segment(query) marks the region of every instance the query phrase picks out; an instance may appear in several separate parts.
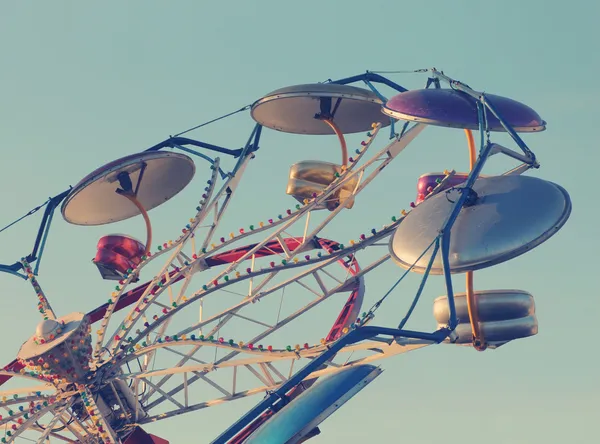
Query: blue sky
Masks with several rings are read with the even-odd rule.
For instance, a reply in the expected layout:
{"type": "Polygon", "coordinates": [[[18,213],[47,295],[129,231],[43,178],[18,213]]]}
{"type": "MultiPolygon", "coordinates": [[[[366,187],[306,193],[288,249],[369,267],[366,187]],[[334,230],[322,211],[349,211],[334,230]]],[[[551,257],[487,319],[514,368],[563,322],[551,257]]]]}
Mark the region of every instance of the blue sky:
{"type": "MultiPolygon", "coordinates": [[[[369,70],[409,70],[434,66],[480,90],[513,98],[534,107],[548,123],[547,132],[524,136],[543,166],[530,174],[559,183],[570,192],[574,211],[564,229],[547,243],[521,257],[475,275],[475,286],[480,289],[519,288],[535,295],[540,329],[537,336],[483,353],[443,345],[383,361],[384,374],[323,425],[323,434],[310,442],[374,442],[524,444],[592,441],[600,411],[599,360],[593,338],[600,308],[595,281],[599,242],[595,222],[599,216],[596,184],[600,160],[596,134],[599,56],[598,5],[580,0],[561,2],[536,0],[399,2],[313,1],[210,2],[200,1],[4,2],[0,5],[0,46],[3,62],[0,93],[0,226],[66,188],[103,163],[146,148],[179,131],[238,108],[279,87],[349,76],[369,70]]],[[[425,172],[468,167],[462,131],[433,128],[416,141],[372,187],[369,210],[351,214],[354,227],[386,224],[379,216],[395,214],[415,197],[416,179],[425,172]]],[[[59,311],[88,310],[103,302],[111,290],[90,263],[97,238],[114,228],[89,229],[70,226],[57,217],[40,280],[59,311]]],[[[290,164],[317,156],[337,162],[336,139],[283,135],[267,131],[252,171],[245,180],[249,198],[239,203],[234,215],[254,220],[263,216],[258,198],[266,187],[282,187],[274,207],[291,205],[283,189],[290,164]]],[[[0,358],[8,363],[37,323],[34,295],[25,283],[2,274],[0,358]]],[[[153,426],[151,430],[175,443],[209,442],[258,399],[222,406],[153,426]]],[[[247,114],[194,134],[196,138],[234,148],[245,142],[253,123],[247,114]]],[[[31,248],[37,220],[30,220],[1,235],[0,262],[13,262],[31,248]]],[[[190,208],[175,200],[156,214],[156,223],[165,234],[178,229],[173,218],[186,218],[190,208]]],[[[377,321],[383,325],[397,325],[411,292],[398,292],[377,321]]],[[[412,328],[432,329],[431,302],[443,290],[438,279],[423,302],[412,328]]],[[[377,300],[402,271],[396,268],[390,276],[367,283],[367,304],[377,300]]],[[[409,88],[422,88],[425,76],[389,76],[409,88]]],[[[142,233],[140,220],[122,222],[116,231],[142,233]]],[[[351,234],[342,227],[338,233],[342,240],[351,234]]]]}

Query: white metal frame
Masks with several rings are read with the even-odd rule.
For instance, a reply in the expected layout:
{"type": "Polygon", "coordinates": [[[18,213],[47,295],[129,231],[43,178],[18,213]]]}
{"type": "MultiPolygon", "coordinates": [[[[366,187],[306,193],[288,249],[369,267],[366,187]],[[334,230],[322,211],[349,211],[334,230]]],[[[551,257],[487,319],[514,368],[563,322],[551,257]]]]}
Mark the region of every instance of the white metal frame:
{"type": "MultiPolygon", "coordinates": [[[[345,207],[344,202],[311,229],[311,215],[324,201],[349,180],[357,178],[357,185],[349,199],[354,198],[426,127],[418,124],[358,166],[366,155],[380,127],[376,125],[353,163],[321,194],[278,220],[254,228],[217,244],[213,239],[239,184],[244,171],[254,154],[249,154],[242,160],[235,175],[229,175],[217,191],[219,160],[212,166],[212,177],[196,213],[181,236],[144,260],[123,282],[112,295],[112,305],[106,312],[98,330],[92,366],[102,378],[91,383],[110,384],[122,411],[127,401],[114,388],[112,381],[130,381],[133,397],[140,400],[129,422],[139,424],[150,422],[273,389],[290,377],[298,361],[314,358],[327,344],[312,346],[305,350],[285,350],[261,351],[215,342],[200,342],[189,339],[161,344],[155,341],[166,332],[175,316],[196,302],[201,303],[211,294],[224,291],[233,284],[248,281],[248,291],[241,301],[223,311],[208,316],[204,313],[197,323],[180,329],[177,334],[181,336],[203,329],[219,318],[218,328],[239,317],[261,323],[240,313],[244,307],[261,300],[289,285],[298,284],[315,297],[303,307],[271,325],[263,324],[264,331],[251,340],[259,341],[305,313],[389,259],[388,252],[365,266],[355,275],[337,280],[328,270],[340,260],[367,248],[385,245],[380,242],[391,234],[402,217],[370,237],[308,260],[298,259],[314,239],[345,207]],[[242,257],[213,276],[203,288],[185,297],[194,275],[207,271],[205,257],[239,244],[242,239],[262,233],[267,235],[242,257]],[[146,266],[164,254],[169,258],[141,297],[115,329],[113,335],[107,337],[107,331],[114,316],[114,307],[146,266]],[[284,252],[280,258],[286,263],[263,269],[258,268],[255,253],[273,241],[278,242],[284,252]],[[224,396],[190,404],[190,388],[196,381],[202,381],[220,392],[224,396]],[[182,358],[176,365],[158,370],[151,368],[158,352],[176,354],[182,358]],[[229,352],[215,362],[199,362],[195,355],[200,349],[218,349],[229,352]],[[302,226],[302,243],[291,252],[283,240],[295,226],[302,226]],[[208,378],[218,369],[231,372],[230,386],[226,388],[208,378]],[[150,307],[165,309],[165,314],[155,321],[144,317],[150,307]],[[149,326],[137,332],[131,344],[127,343],[125,352],[120,351],[124,341],[143,322],[148,322],[149,326]],[[131,373],[125,369],[126,365],[139,358],[143,360],[140,371],[131,373]],[[251,272],[242,274],[238,270],[244,260],[251,260],[251,272]],[[254,382],[244,389],[243,369],[250,373],[254,382]],[[283,272],[296,274],[278,283],[274,279],[283,272]],[[208,230],[198,242],[199,228],[208,223],[208,230]],[[325,274],[336,279],[336,285],[327,284],[323,278],[325,274]],[[167,405],[176,407],[155,414],[151,412],[167,405]],[[168,391],[163,388],[167,382],[179,384],[168,391]],[[154,341],[141,348],[140,343],[152,336],[154,341]],[[180,287],[175,294],[173,284],[178,278],[180,287]],[[192,252],[185,254],[184,247],[189,244],[192,252]],[[163,377],[159,382],[151,381],[153,377],[163,377]],[[170,306],[160,300],[169,298],[170,306]],[[305,283],[311,278],[313,287],[305,283]],[[278,369],[284,363],[287,370],[278,369]]],[[[77,419],[73,414],[68,420],[65,413],[82,394],[93,400],[94,392],[84,385],[78,388],[79,394],[45,410],[53,417],[43,429],[29,422],[18,430],[39,430],[44,440],[49,435],[65,441],[86,439],[91,442],[99,436],[99,426],[77,419]],[[64,425],[62,433],[52,431],[57,422],[64,425]]],[[[312,374],[310,379],[333,373],[346,366],[369,362],[429,345],[425,343],[400,345],[395,343],[372,342],[349,346],[337,355],[364,352],[371,355],[354,360],[338,363],[330,361],[327,367],[312,374]]],[[[117,431],[112,430],[102,412],[91,402],[102,431],[102,442],[118,443],[117,431]]],[[[216,331],[214,327],[205,333],[207,337],[216,331]]]]}

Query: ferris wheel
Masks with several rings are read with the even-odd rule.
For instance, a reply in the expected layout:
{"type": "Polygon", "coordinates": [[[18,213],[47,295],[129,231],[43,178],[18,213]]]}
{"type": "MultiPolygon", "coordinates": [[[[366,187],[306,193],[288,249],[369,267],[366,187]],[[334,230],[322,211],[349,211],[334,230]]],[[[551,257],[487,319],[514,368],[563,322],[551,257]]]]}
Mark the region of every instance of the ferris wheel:
{"type": "Polygon", "coordinates": [[[476,91],[432,68],[425,89],[409,90],[374,72],[333,81],[279,88],[238,111],[248,112],[256,124],[243,148],[234,150],[176,135],[144,151],[117,159],[88,174],[76,185],[47,202],[46,216],[59,207],[66,222],[86,226],[105,225],[141,216],[147,229],[145,242],[125,234],[109,234],[100,238],[93,262],[102,278],[116,284],[105,303],[89,313],[56,314],[38,279],[37,267],[51,217],[44,218],[34,253],[0,269],[28,280],[37,296],[41,322],[20,349],[15,360],[0,371],[0,441],[149,444],[169,442],[144,432],[144,425],[258,394],[264,399],[212,442],[217,443],[300,443],[320,433],[318,425],[381,373],[377,361],[436,344],[472,346],[481,351],[538,333],[533,296],[526,291],[510,289],[474,290],[473,273],[520,256],[550,238],[567,222],[572,208],[569,195],[561,186],[523,173],[539,167],[536,157],[517,133],[544,131],[546,123],[532,108],[510,99],[476,91]],[[433,125],[466,131],[471,171],[428,173],[418,178],[417,197],[408,210],[365,227],[350,242],[322,234],[334,220],[347,220],[360,196],[425,128],[433,125]],[[277,214],[247,221],[235,232],[221,228],[253,162],[261,162],[259,144],[263,128],[293,134],[338,136],[342,163],[308,160],[291,165],[285,191],[292,203],[277,214]],[[196,183],[201,174],[197,206],[180,218],[175,238],[156,243],[149,212],[196,183]],[[375,313],[409,271],[423,276],[408,313],[393,327],[373,326],[375,313]],[[429,276],[443,276],[447,293],[433,302],[438,329],[431,333],[403,329],[420,299],[429,276]],[[393,265],[400,278],[386,294],[365,296],[369,273],[385,265],[393,265]],[[504,154],[520,163],[502,175],[482,176],[483,166],[493,154],[504,154]],[[326,326],[310,320],[324,305],[336,302],[338,312],[326,326]],[[508,132],[519,151],[491,142],[492,132],[508,132]],[[466,293],[454,293],[452,279],[455,274],[466,274],[466,293]],[[347,134],[365,133],[362,143],[349,148],[347,134]],[[389,100],[376,88],[382,84],[396,91],[389,100]],[[479,152],[472,131],[480,131],[479,152]]]}

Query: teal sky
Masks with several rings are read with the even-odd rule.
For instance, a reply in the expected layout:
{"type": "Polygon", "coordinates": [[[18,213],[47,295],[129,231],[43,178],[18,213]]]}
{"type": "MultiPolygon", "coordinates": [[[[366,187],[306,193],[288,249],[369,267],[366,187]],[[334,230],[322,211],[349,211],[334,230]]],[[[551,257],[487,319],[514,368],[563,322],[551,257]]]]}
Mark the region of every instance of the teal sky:
{"type": "MultiPolygon", "coordinates": [[[[535,296],[540,334],[485,353],[439,345],[381,362],[385,373],[322,425],[322,434],[310,443],[530,444],[580,443],[597,441],[596,423],[600,414],[599,357],[595,337],[599,306],[596,281],[600,243],[597,232],[599,156],[596,134],[600,88],[597,84],[600,7],[595,2],[579,0],[564,2],[535,0],[394,2],[390,1],[183,1],[73,2],[56,0],[52,2],[0,2],[0,49],[3,61],[0,77],[0,225],[5,225],[108,161],[147,148],[177,132],[244,106],[275,88],[349,76],[369,70],[409,70],[434,66],[480,90],[513,98],[535,108],[548,123],[547,131],[523,137],[540,160],[541,169],[527,173],[561,184],[571,195],[574,210],[563,230],[537,249],[509,262],[474,274],[477,289],[519,288],[535,296]]],[[[365,193],[364,199],[329,236],[344,241],[373,226],[381,226],[415,197],[416,181],[421,174],[451,168],[466,170],[468,160],[462,131],[430,127],[365,193]]],[[[87,311],[105,301],[113,285],[101,280],[91,262],[99,236],[117,231],[144,237],[140,219],[109,227],[89,228],[69,226],[57,214],[39,279],[58,312],[87,311]]],[[[244,181],[244,198],[236,202],[230,226],[243,226],[269,216],[261,206],[273,211],[293,205],[284,188],[290,164],[314,158],[336,162],[338,153],[334,137],[293,136],[265,130],[261,148],[244,181]]],[[[26,282],[1,274],[0,327],[4,340],[0,348],[0,359],[9,363],[37,323],[35,296],[26,282]]],[[[187,415],[148,428],[175,444],[209,442],[259,400],[261,396],[187,415]]],[[[192,134],[197,139],[233,148],[243,145],[253,125],[248,113],[192,134]]],[[[30,251],[40,214],[1,235],[0,262],[11,263],[30,251]]],[[[194,194],[188,193],[155,211],[158,240],[173,237],[193,207],[184,199],[194,194]]],[[[432,299],[443,293],[441,278],[434,278],[409,328],[429,331],[436,327],[431,314],[432,299]]],[[[403,316],[415,286],[395,292],[375,323],[394,327],[403,316]]],[[[367,278],[367,306],[377,300],[403,271],[389,266],[386,273],[367,278]]],[[[424,87],[425,75],[388,75],[408,88],[424,87]]],[[[487,174],[501,171],[504,162],[492,160],[487,174]]],[[[317,315],[316,319],[327,330],[333,319],[317,315]]],[[[461,275],[455,279],[457,291],[465,288],[461,275]]]]}

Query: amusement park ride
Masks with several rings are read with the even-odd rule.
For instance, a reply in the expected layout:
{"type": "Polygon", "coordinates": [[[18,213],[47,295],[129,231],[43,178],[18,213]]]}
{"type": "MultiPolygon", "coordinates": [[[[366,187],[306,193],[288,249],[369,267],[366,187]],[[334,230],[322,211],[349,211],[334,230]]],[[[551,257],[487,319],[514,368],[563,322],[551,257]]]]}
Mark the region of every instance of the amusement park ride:
{"type": "MultiPolygon", "coordinates": [[[[546,123],[534,110],[514,100],[478,92],[435,69],[429,69],[425,89],[408,90],[373,71],[340,80],[286,87],[272,92],[239,111],[249,111],[256,124],[244,148],[233,150],[178,136],[98,168],[67,191],[49,200],[33,253],[12,265],[0,265],[0,270],[28,280],[37,294],[42,321],[11,363],[0,371],[0,441],[7,444],[25,438],[34,442],[109,443],[167,443],[141,429],[146,424],[256,394],[264,399],[211,442],[216,443],[301,443],[320,433],[318,425],[382,372],[375,361],[435,344],[466,345],[481,351],[538,333],[532,294],[518,290],[473,290],[473,272],[516,258],[550,238],[566,223],[571,211],[570,197],[561,186],[523,173],[540,167],[536,158],[517,133],[544,131],[546,123]],[[416,202],[381,229],[369,229],[348,244],[319,236],[330,221],[352,212],[361,192],[429,125],[465,130],[467,137],[471,171],[423,174],[418,180],[416,202]],[[55,314],[37,279],[37,268],[53,211],[60,206],[63,219],[72,224],[89,226],[114,223],[141,215],[146,223],[145,243],[124,234],[101,237],[93,261],[103,279],[116,283],[107,303],[88,313],[55,314]],[[291,209],[226,235],[218,231],[252,158],[259,158],[259,142],[263,128],[294,134],[337,135],[342,153],[341,164],[312,160],[292,164],[286,191],[294,200],[291,209]],[[193,180],[197,167],[191,156],[209,163],[209,176],[193,215],[183,222],[178,238],[154,246],[149,211],[177,195],[193,180]],[[275,346],[277,333],[338,292],[349,295],[330,331],[318,343],[275,346]],[[374,326],[374,313],[410,270],[423,278],[407,314],[396,327],[374,326]],[[418,302],[430,275],[442,275],[447,294],[434,300],[434,316],[439,328],[431,333],[403,329],[418,302]],[[370,310],[363,308],[367,275],[389,260],[403,270],[399,280],[370,310]],[[490,156],[501,153],[520,163],[512,170],[493,176],[480,175],[490,156]],[[491,132],[506,132],[517,146],[513,149],[491,141],[491,132]],[[221,333],[235,323],[244,323],[244,337],[233,340],[221,333]],[[345,135],[366,132],[365,140],[349,153],[345,135]],[[466,293],[454,293],[452,279],[455,274],[466,274],[466,293]],[[294,291],[295,306],[282,307],[276,297],[286,291],[294,291]],[[389,126],[390,142],[376,149],[374,140],[389,126]],[[395,95],[387,100],[378,89],[379,84],[395,90],[395,95]],[[226,163],[206,152],[233,159],[230,171],[223,170],[226,163]],[[374,260],[364,260],[365,252],[379,252],[374,260]],[[256,310],[272,300],[275,310],[256,310]],[[151,264],[157,271],[148,275],[151,264]]],[[[211,437],[201,436],[197,442],[210,442],[211,437]]]]}

